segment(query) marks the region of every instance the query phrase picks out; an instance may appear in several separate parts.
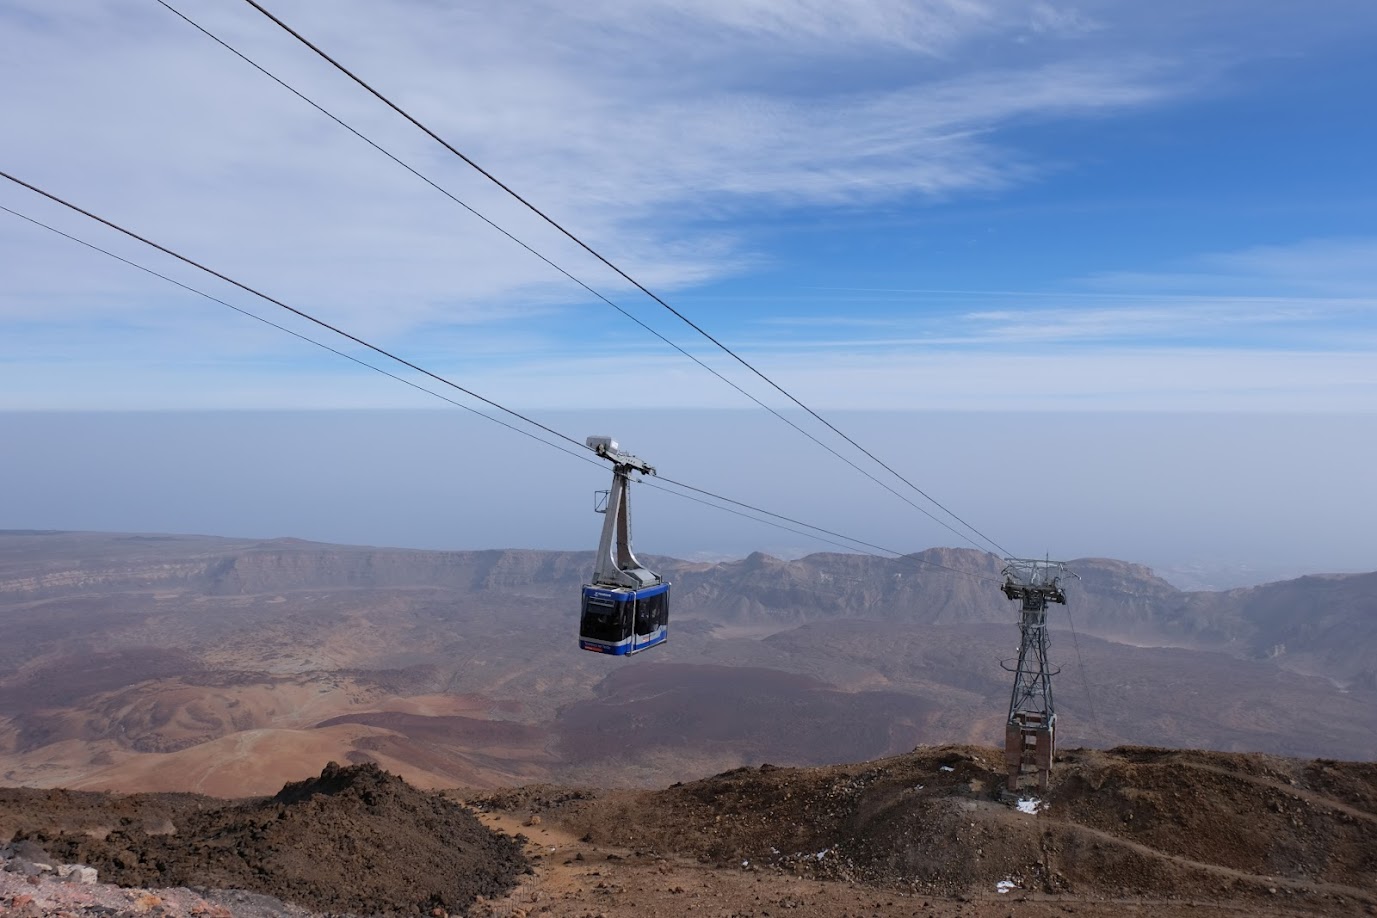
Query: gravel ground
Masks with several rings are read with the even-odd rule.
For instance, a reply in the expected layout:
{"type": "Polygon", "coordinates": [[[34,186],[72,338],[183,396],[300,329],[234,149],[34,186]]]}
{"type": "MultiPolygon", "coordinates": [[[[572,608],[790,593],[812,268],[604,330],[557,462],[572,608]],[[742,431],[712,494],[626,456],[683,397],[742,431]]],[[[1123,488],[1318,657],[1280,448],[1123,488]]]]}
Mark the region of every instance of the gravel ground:
{"type": "Polygon", "coordinates": [[[84,884],[58,879],[52,876],[40,877],[5,871],[0,873],[0,913],[9,918],[75,918],[79,916],[101,916],[105,918],[135,918],[139,916],[160,916],[164,918],[321,918],[321,914],[297,907],[268,896],[236,891],[209,890],[197,891],[185,887],[153,890],[120,887],[106,883],[84,884]]]}
{"type": "MultiPolygon", "coordinates": [[[[419,791],[372,764],[342,767],[332,763],[316,778],[287,785],[273,798],[231,802],[177,795],[103,795],[9,789],[0,795],[0,829],[12,824],[13,868],[36,863],[86,865],[97,869],[99,880],[138,890],[173,890],[132,893],[111,889],[99,894],[110,899],[73,914],[139,914],[238,915],[345,914],[393,916],[464,914],[479,897],[490,900],[505,895],[530,868],[520,841],[484,827],[467,807],[441,795],[419,791]]],[[[44,896],[96,896],[87,886],[33,877],[44,896]]],[[[47,914],[37,892],[16,888],[8,893],[11,909],[47,914]]],[[[30,879],[10,872],[10,881],[27,885],[30,879]]]]}

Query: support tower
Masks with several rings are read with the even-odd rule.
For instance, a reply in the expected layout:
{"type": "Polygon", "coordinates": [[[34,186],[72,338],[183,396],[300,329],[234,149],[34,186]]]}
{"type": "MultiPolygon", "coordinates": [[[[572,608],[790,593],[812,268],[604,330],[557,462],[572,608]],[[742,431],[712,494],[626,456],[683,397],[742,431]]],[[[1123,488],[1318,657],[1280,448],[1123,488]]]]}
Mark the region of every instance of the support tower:
{"type": "Polygon", "coordinates": [[[1055,745],[1055,710],[1051,681],[1055,671],[1048,666],[1046,620],[1048,602],[1067,603],[1061,580],[1066,571],[1064,563],[1041,560],[1006,559],[1002,591],[1009,599],[1021,601],[1020,625],[1021,639],[1006,727],[1005,755],[1008,772],[1007,792],[1017,794],[1024,783],[1035,779],[1037,788],[1047,789],[1055,745]]]}

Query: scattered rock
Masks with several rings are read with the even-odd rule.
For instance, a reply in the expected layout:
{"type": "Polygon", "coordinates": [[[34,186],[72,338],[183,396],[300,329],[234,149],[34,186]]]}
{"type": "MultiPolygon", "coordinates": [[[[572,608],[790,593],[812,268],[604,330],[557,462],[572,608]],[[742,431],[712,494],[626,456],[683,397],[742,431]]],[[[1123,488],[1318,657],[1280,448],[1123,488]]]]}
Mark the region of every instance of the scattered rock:
{"type": "Polygon", "coordinates": [[[97,882],[98,870],[87,866],[76,864],[64,864],[57,867],[57,874],[59,878],[68,879],[73,882],[85,885],[90,885],[97,882]]]}

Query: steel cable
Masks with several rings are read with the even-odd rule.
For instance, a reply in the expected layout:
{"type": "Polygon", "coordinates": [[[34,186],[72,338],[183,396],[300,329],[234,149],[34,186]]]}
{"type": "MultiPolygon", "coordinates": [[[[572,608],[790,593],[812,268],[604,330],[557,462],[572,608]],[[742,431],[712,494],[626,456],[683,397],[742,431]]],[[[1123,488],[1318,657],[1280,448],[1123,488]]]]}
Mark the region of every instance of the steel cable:
{"type": "Polygon", "coordinates": [[[244,1],[276,25],[509,195],[600,262],[668,311],[804,411],[960,524],[1006,556],[1013,554],[937,500],[860,444],[715,337],[595,249],[496,176],[447,141],[434,131],[255,0],[244,1]]]}

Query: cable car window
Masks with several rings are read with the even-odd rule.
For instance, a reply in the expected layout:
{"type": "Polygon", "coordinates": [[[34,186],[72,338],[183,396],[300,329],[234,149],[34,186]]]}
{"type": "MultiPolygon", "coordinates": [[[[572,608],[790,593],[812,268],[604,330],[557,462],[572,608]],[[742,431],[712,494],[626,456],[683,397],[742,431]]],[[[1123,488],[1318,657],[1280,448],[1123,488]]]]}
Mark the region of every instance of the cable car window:
{"type": "Polygon", "coordinates": [[[629,632],[628,625],[629,611],[627,603],[616,603],[585,596],[580,631],[581,636],[594,640],[616,643],[626,637],[629,632]]]}
{"type": "Polygon", "coordinates": [[[641,636],[650,634],[667,623],[667,608],[668,590],[656,594],[638,599],[637,603],[636,624],[636,633],[641,636]]]}

